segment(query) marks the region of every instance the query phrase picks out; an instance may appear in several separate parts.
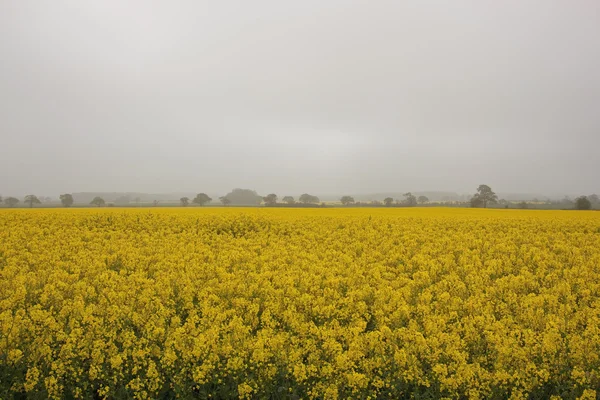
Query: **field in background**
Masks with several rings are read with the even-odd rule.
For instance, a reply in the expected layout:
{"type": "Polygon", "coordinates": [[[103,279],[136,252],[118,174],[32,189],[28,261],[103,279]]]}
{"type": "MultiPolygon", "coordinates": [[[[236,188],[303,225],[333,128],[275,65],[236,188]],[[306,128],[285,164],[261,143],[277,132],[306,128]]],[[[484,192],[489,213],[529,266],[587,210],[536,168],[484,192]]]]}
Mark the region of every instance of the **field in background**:
{"type": "Polygon", "coordinates": [[[596,397],[594,389],[600,387],[600,213],[588,212],[419,208],[387,209],[147,208],[0,210],[0,399],[19,394],[42,397],[131,397],[264,398],[471,397],[502,398],[596,397]]]}

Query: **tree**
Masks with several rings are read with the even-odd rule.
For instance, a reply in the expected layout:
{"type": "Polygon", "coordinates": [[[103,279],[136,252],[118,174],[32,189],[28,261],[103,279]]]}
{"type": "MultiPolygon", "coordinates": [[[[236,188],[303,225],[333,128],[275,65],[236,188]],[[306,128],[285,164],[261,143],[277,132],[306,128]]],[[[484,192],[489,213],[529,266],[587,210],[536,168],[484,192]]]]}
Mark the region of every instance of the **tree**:
{"type": "Polygon", "coordinates": [[[591,208],[591,203],[589,199],[585,196],[581,196],[575,199],[575,208],[578,210],[590,210],[591,208]]]}
{"type": "Polygon", "coordinates": [[[255,190],[235,188],[237,189],[234,189],[224,197],[227,197],[233,205],[259,205],[263,200],[263,198],[257,194],[255,190]]]}
{"type": "Polygon", "coordinates": [[[262,198],[265,203],[265,205],[270,206],[274,205],[277,203],[278,197],[276,194],[272,193],[262,198]]]}
{"type": "Polygon", "coordinates": [[[60,196],[60,200],[64,207],[70,207],[74,202],[73,196],[70,194],[61,194],[60,196]]]}
{"type": "Polygon", "coordinates": [[[231,204],[231,200],[226,196],[220,196],[219,199],[223,205],[223,206],[227,206],[227,205],[231,204]]]}
{"type": "Polygon", "coordinates": [[[523,201],[518,204],[518,205],[520,209],[528,209],[529,206],[527,202],[525,201],[523,201]]]}
{"type": "Polygon", "coordinates": [[[488,185],[481,184],[477,189],[477,194],[473,197],[477,197],[480,201],[483,208],[487,208],[487,205],[496,203],[498,199],[497,195],[492,190],[488,185]]]}
{"type": "Polygon", "coordinates": [[[90,203],[91,205],[95,205],[98,207],[105,205],[105,203],[104,199],[98,196],[96,196],[90,203]]]}
{"type": "Polygon", "coordinates": [[[427,196],[422,195],[418,197],[418,203],[422,205],[428,202],[429,202],[429,200],[427,196]]]}
{"type": "Polygon", "coordinates": [[[599,204],[600,202],[600,197],[598,195],[594,194],[588,196],[588,200],[593,204],[599,204]]]}
{"type": "Polygon", "coordinates": [[[286,203],[291,205],[295,203],[295,201],[293,197],[291,196],[286,196],[284,197],[283,197],[282,201],[286,203]]]}
{"type": "Polygon", "coordinates": [[[159,200],[155,200],[154,199],[153,204],[154,207],[158,206],[159,202],[159,200]]]}
{"type": "Polygon", "coordinates": [[[9,207],[13,207],[17,205],[19,202],[19,200],[17,198],[13,197],[8,197],[4,199],[4,203],[9,207]]]}
{"type": "Polygon", "coordinates": [[[187,197],[184,197],[180,198],[181,207],[182,206],[184,207],[189,205],[189,198],[187,197]]]}
{"type": "Polygon", "coordinates": [[[341,197],[341,199],[340,200],[342,204],[346,206],[351,204],[355,202],[354,198],[351,196],[346,196],[348,195],[341,197]]]}
{"type": "Polygon", "coordinates": [[[317,203],[321,202],[320,201],[318,197],[305,193],[300,196],[299,201],[304,204],[317,203]]]}
{"type": "Polygon", "coordinates": [[[385,205],[385,206],[389,207],[393,205],[394,199],[391,197],[386,197],[383,201],[385,205]]]}
{"type": "Polygon", "coordinates": [[[410,192],[408,192],[404,194],[405,200],[404,199],[404,204],[408,206],[415,206],[417,203],[417,198],[410,192]]]}
{"type": "Polygon", "coordinates": [[[203,206],[208,203],[212,201],[212,197],[211,199],[207,194],[203,193],[200,193],[196,195],[196,196],[192,201],[192,203],[197,204],[200,206],[203,206]]]}
{"type": "Polygon", "coordinates": [[[29,204],[30,208],[32,208],[34,204],[41,204],[41,202],[36,195],[27,195],[26,197],[25,195],[24,202],[28,204],[29,204]]]}
{"type": "Polygon", "coordinates": [[[477,195],[475,195],[471,198],[470,203],[471,207],[475,208],[479,208],[483,206],[483,202],[479,196],[477,195]]]}

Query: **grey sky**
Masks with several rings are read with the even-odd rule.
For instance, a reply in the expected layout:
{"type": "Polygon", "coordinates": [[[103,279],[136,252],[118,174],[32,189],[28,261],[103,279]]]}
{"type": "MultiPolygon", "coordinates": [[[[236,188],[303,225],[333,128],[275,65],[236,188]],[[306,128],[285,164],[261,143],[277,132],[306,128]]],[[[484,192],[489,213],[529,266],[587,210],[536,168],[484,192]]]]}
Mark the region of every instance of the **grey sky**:
{"type": "Polygon", "coordinates": [[[564,1],[316,1],[54,1],[0,0],[0,194],[47,193],[87,191],[199,191],[224,192],[234,187],[250,187],[262,193],[345,193],[434,190],[473,191],[479,183],[489,183],[497,192],[576,193],[600,192],[600,2],[594,0],[564,1]]]}

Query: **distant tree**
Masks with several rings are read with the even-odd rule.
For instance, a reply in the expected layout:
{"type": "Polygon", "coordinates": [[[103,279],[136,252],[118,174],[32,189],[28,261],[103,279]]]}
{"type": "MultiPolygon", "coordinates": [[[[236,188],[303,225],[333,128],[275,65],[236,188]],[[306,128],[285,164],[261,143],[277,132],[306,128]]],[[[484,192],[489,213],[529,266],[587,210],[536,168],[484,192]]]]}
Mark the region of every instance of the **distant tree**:
{"type": "Polygon", "coordinates": [[[236,188],[223,197],[227,197],[232,205],[259,205],[264,199],[253,190],[236,188]]]}
{"type": "Polygon", "coordinates": [[[270,206],[274,205],[277,203],[278,197],[276,194],[272,193],[268,195],[264,197],[263,196],[263,200],[265,204],[265,205],[270,206]]]}
{"type": "Polygon", "coordinates": [[[4,201],[5,205],[9,207],[13,207],[17,205],[19,203],[19,199],[18,199],[14,197],[8,197],[4,199],[4,201]]]}
{"type": "Polygon", "coordinates": [[[560,205],[561,204],[565,206],[574,206],[575,204],[573,200],[568,196],[566,196],[560,201],[560,205]]]}
{"type": "Polygon", "coordinates": [[[189,198],[187,197],[184,197],[180,198],[181,207],[182,206],[184,207],[189,205],[189,198]]]}
{"type": "Polygon", "coordinates": [[[386,197],[383,201],[385,205],[385,206],[389,207],[393,205],[394,199],[391,197],[386,197]]]}
{"type": "Polygon", "coordinates": [[[341,197],[341,199],[340,200],[342,204],[346,206],[351,204],[355,202],[354,198],[351,196],[346,196],[348,195],[341,197]]]}
{"type": "Polygon", "coordinates": [[[3,198],[0,194],[0,203],[4,202],[3,201],[3,198]]]}
{"type": "Polygon", "coordinates": [[[293,197],[291,196],[287,196],[283,197],[282,201],[290,205],[295,203],[295,201],[293,197]]]}
{"type": "Polygon", "coordinates": [[[200,206],[204,206],[206,204],[211,202],[212,200],[213,199],[206,194],[204,193],[200,193],[196,195],[196,196],[192,201],[192,203],[197,204],[200,206]]]}
{"type": "Polygon", "coordinates": [[[98,207],[105,205],[105,200],[102,198],[98,196],[96,196],[90,203],[91,205],[95,205],[98,207]]]}
{"type": "Polygon", "coordinates": [[[32,208],[34,204],[41,204],[41,202],[36,195],[27,195],[26,197],[25,195],[24,202],[28,204],[29,204],[30,208],[32,208]]]}
{"type": "Polygon", "coordinates": [[[518,204],[518,205],[520,209],[528,209],[529,206],[527,202],[525,201],[523,201],[518,204]]]}
{"type": "Polygon", "coordinates": [[[429,200],[427,196],[422,195],[418,197],[418,203],[422,205],[427,203],[428,201],[429,203],[429,200]]]}
{"type": "Polygon", "coordinates": [[[154,199],[153,204],[154,207],[158,206],[159,202],[159,200],[155,200],[154,199]]]}
{"type": "Polygon", "coordinates": [[[591,208],[591,203],[589,199],[585,196],[581,196],[575,199],[575,208],[578,210],[590,210],[591,208]]]}
{"type": "Polygon", "coordinates": [[[594,194],[588,196],[588,200],[593,204],[600,204],[600,199],[598,195],[594,194]]]}
{"type": "Polygon", "coordinates": [[[471,198],[470,203],[471,207],[475,208],[479,208],[483,206],[483,202],[479,196],[477,195],[475,195],[471,198]]]}
{"type": "Polygon", "coordinates": [[[60,200],[63,206],[66,207],[70,207],[74,202],[73,196],[70,194],[61,194],[60,196],[60,200]]]}
{"type": "MultiPolygon", "coordinates": [[[[476,197],[480,203],[483,208],[487,208],[487,204],[493,204],[497,202],[498,198],[497,196],[488,185],[481,184],[477,189],[477,193],[473,196],[476,197]]],[[[473,200],[471,200],[471,201],[473,205],[473,200]]]]}
{"type": "Polygon", "coordinates": [[[372,200],[370,203],[370,205],[375,206],[380,206],[383,204],[380,201],[376,200],[372,200]]]}
{"type": "Polygon", "coordinates": [[[223,206],[227,206],[227,205],[231,204],[231,200],[226,196],[220,196],[219,199],[223,205],[223,206]]]}
{"type": "Polygon", "coordinates": [[[404,194],[405,200],[404,199],[404,204],[408,206],[415,206],[417,203],[417,198],[410,192],[408,192],[404,194]]]}
{"type": "Polygon", "coordinates": [[[300,196],[299,201],[304,204],[317,203],[321,202],[320,201],[318,197],[305,193],[300,196]]]}

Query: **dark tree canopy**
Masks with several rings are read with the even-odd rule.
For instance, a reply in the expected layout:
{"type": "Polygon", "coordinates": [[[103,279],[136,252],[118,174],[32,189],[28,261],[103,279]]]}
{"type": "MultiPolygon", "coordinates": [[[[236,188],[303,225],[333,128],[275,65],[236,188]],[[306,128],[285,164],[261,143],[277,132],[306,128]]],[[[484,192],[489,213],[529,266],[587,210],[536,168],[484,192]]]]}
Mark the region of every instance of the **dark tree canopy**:
{"type": "Polygon", "coordinates": [[[320,199],[316,196],[311,195],[306,193],[305,193],[300,196],[299,201],[304,204],[319,203],[320,199]]]}
{"type": "Polygon", "coordinates": [[[477,195],[475,195],[471,198],[470,203],[471,207],[475,208],[479,208],[483,206],[483,202],[479,196],[477,195]]]}
{"type": "Polygon", "coordinates": [[[410,192],[408,192],[404,194],[405,200],[404,199],[404,204],[408,206],[416,206],[417,204],[417,198],[410,192]]]}
{"type": "Polygon", "coordinates": [[[184,207],[189,205],[189,198],[187,197],[182,197],[181,199],[180,197],[180,202],[181,206],[183,206],[184,207]]]}
{"type": "Polygon", "coordinates": [[[295,203],[295,201],[294,197],[290,196],[287,196],[283,197],[282,201],[290,205],[295,203]]]}
{"type": "Polygon", "coordinates": [[[4,203],[9,207],[13,207],[17,205],[20,202],[19,199],[18,199],[14,197],[8,197],[4,199],[4,203]]]}
{"type": "Polygon", "coordinates": [[[64,207],[70,207],[74,202],[73,196],[70,194],[61,194],[60,196],[60,200],[64,207]]]}
{"type": "Polygon", "coordinates": [[[585,196],[581,196],[576,199],[575,200],[575,208],[578,210],[590,210],[591,208],[591,203],[589,199],[585,196]]]}
{"type": "Polygon", "coordinates": [[[204,193],[200,193],[196,195],[196,196],[192,201],[192,203],[197,204],[201,206],[203,206],[206,204],[211,202],[212,200],[213,199],[206,194],[204,193]]]}
{"type": "Polygon", "coordinates": [[[472,207],[476,198],[475,203],[479,204],[478,207],[487,208],[487,205],[496,203],[499,197],[492,190],[488,185],[482,185],[477,188],[477,192],[474,196],[471,202],[472,207]]]}
{"type": "Polygon", "coordinates": [[[24,202],[27,204],[29,204],[30,208],[33,207],[34,204],[41,204],[41,202],[36,195],[27,195],[26,197],[25,195],[24,202]]]}
{"type": "Polygon", "coordinates": [[[90,203],[91,205],[95,205],[99,207],[105,205],[105,200],[102,198],[98,196],[96,196],[90,203]]]}
{"type": "Polygon", "coordinates": [[[222,196],[220,197],[219,198],[220,202],[225,206],[231,204],[231,200],[226,196],[222,196]]]}
{"type": "Polygon", "coordinates": [[[341,199],[340,200],[343,205],[349,205],[355,202],[354,198],[351,196],[346,195],[346,196],[341,197],[341,199]]]}
{"type": "Polygon", "coordinates": [[[427,204],[425,203],[429,202],[429,198],[426,196],[422,195],[418,197],[418,200],[417,198],[419,204],[427,204]]]}
{"type": "Polygon", "coordinates": [[[259,205],[264,199],[260,196],[253,190],[236,188],[229,193],[225,196],[230,202],[230,204],[235,205],[259,205]]]}
{"type": "Polygon", "coordinates": [[[386,197],[383,201],[383,202],[385,205],[385,206],[389,207],[393,205],[394,199],[391,197],[386,197]]]}
{"type": "Polygon", "coordinates": [[[278,197],[276,194],[272,193],[268,195],[264,197],[263,196],[263,200],[265,204],[265,205],[270,206],[274,205],[277,203],[278,197]]]}

